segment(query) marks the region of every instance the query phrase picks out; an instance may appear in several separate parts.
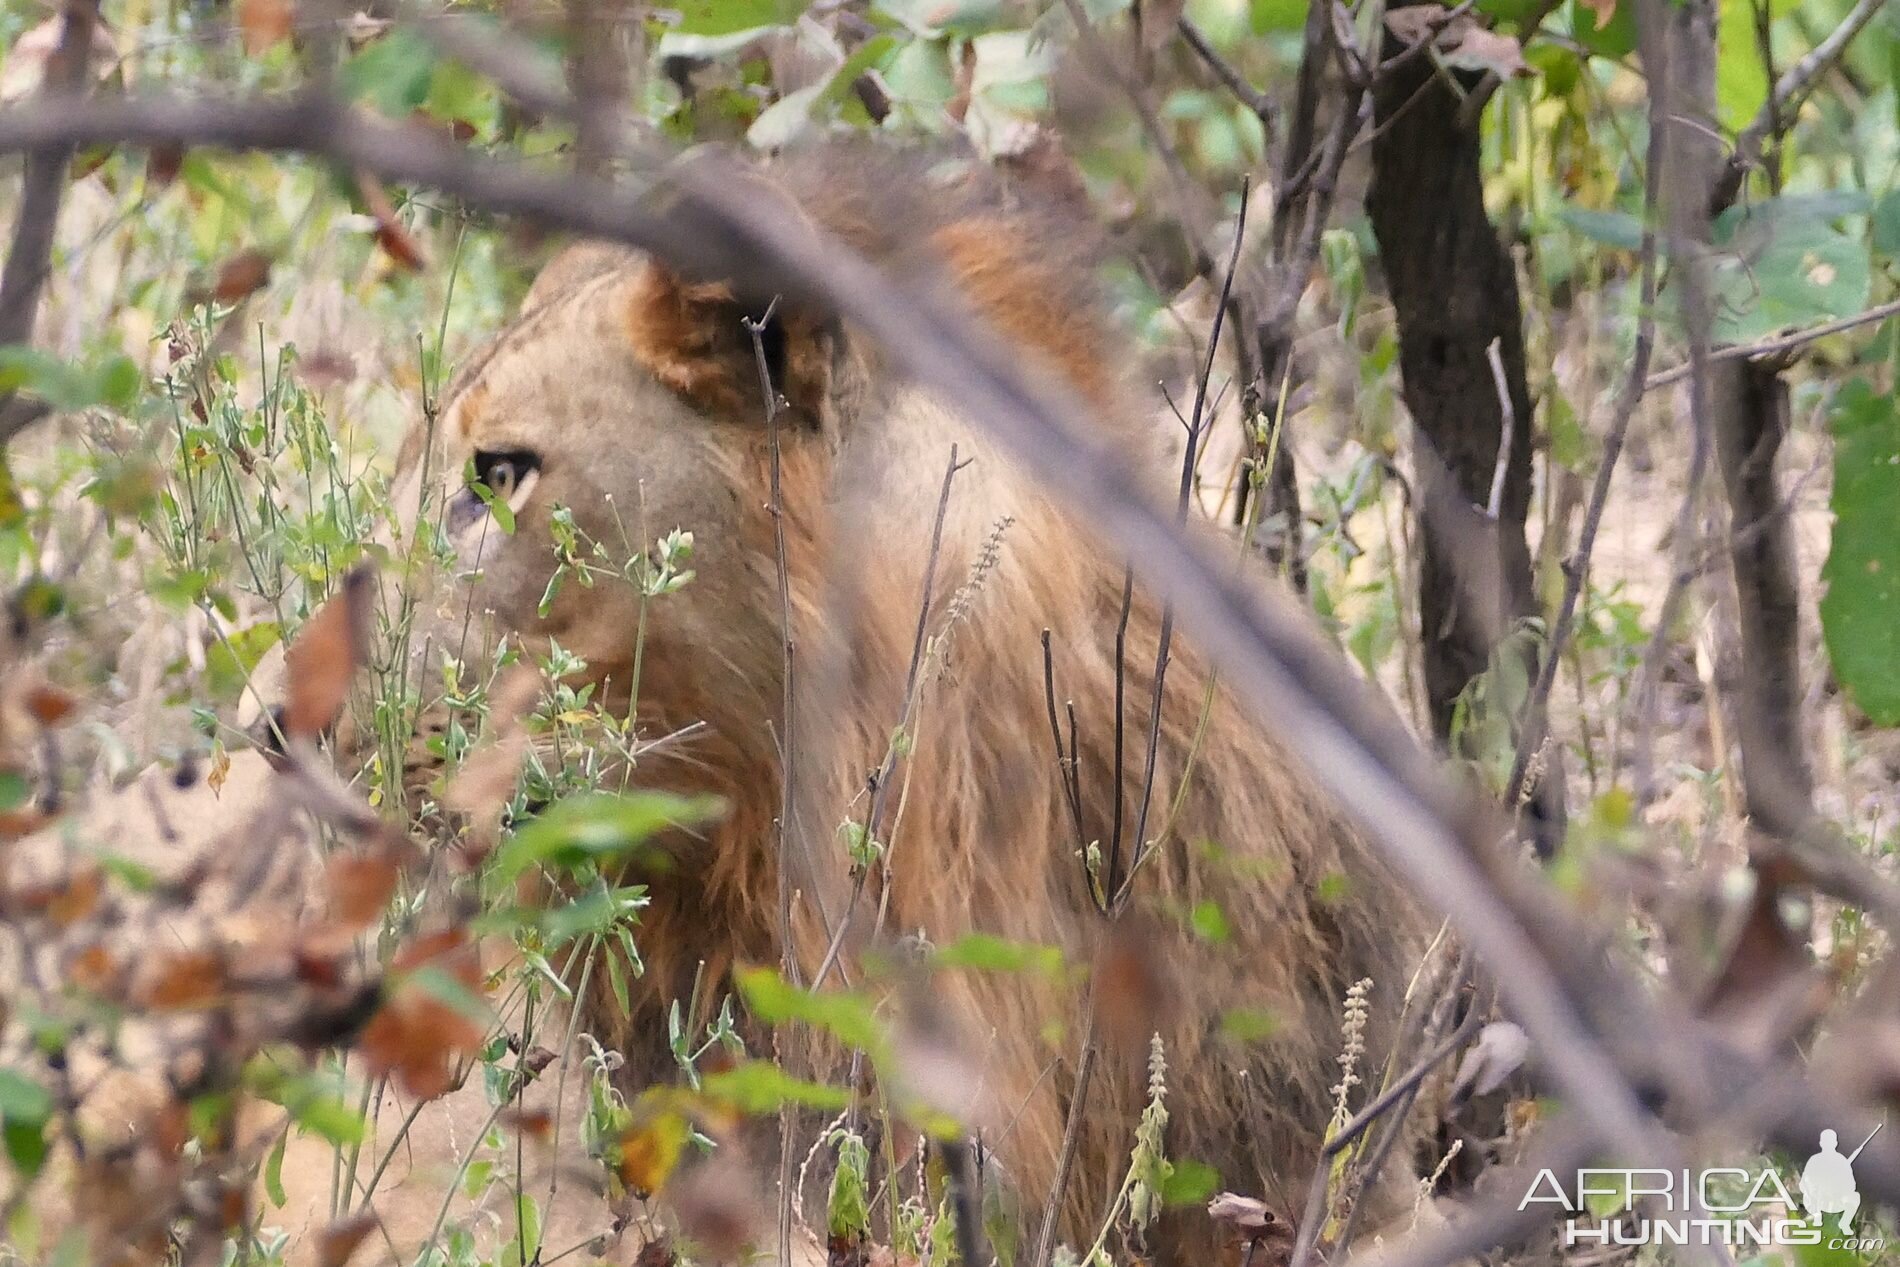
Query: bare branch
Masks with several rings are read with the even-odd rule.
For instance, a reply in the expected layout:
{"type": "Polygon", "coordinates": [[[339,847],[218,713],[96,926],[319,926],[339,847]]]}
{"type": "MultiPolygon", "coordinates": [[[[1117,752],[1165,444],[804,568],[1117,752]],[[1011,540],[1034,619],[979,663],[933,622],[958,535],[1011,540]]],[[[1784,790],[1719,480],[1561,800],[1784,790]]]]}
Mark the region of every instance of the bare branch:
{"type": "Polygon", "coordinates": [[[1735,202],[1748,171],[1760,161],[1765,142],[1789,118],[1816,80],[1843,57],[1848,46],[1884,6],[1888,0],[1859,0],[1837,28],[1780,77],[1758,113],[1737,138],[1731,154],[1710,188],[1708,208],[1710,216],[1718,215],[1735,202]]]}
{"type": "MultiPolygon", "coordinates": [[[[48,274],[58,219],[74,146],[54,144],[29,150],[11,247],[0,275],[0,345],[24,344],[30,340],[42,290],[48,274]]],[[[68,0],[62,11],[59,44],[46,66],[42,98],[54,99],[82,92],[90,70],[94,27],[97,19],[97,0],[68,0]]],[[[0,446],[47,411],[9,392],[0,401],[0,446]]]]}
{"type": "MultiPolygon", "coordinates": [[[[1751,343],[1724,346],[1713,350],[1708,357],[1712,364],[1733,360],[1777,357],[1813,342],[1869,324],[1874,324],[1900,314],[1900,299],[1878,305],[1861,312],[1803,329],[1768,337],[1751,343]]],[[[1647,390],[1653,390],[1679,382],[1689,377],[1692,371],[1692,364],[1686,363],[1650,376],[1644,385],[1647,390]]]]}

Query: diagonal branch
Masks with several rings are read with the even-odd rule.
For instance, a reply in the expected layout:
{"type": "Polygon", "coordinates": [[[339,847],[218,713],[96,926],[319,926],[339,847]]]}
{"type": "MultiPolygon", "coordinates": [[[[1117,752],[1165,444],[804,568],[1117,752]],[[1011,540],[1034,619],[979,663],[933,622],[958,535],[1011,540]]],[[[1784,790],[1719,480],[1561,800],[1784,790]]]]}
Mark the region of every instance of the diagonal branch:
{"type": "Polygon", "coordinates": [[[1731,154],[1717,176],[1710,191],[1708,209],[1712,217],[1729,208],[1739,194],[1746,175],[1761,159],[1764,144],[1789,117],[1819,77],[1841,60],[1852,41],[1880,11],[1888,0],[1859,0],[1838,27],[1781,76],[1756,116],[1739,134],[1731,154]]]}
{"type": "MultiPolygon", "coordinates": [[[[0,278],[0,346],[22,344],[30,341],[40,298],[48,273],[58,218],[74,147],[69,144],[34,148],[27,153],[22,191],[11,245],[0,278]]],[[[42,97],[57,98],[78,93],[84,86],[90,65],[98,0],[67,0],[62,12],[59,43],[46,64],[42,97]]],[[[25,400],[10,392],[0,398],[0,445],[48,411],[42,403],[25,400]]]]}

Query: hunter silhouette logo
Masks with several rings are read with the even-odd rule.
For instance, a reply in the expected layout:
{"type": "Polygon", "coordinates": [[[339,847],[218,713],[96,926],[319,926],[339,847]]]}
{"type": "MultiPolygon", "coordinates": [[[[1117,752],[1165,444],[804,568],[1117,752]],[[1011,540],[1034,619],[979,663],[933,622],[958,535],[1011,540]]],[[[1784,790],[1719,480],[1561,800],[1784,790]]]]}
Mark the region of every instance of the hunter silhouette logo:
{"type": "Polygon", "coordinates": [[[1799,1203],[1777,1168],[1712,1167],[1700,1171],[1641,1168],[1584,1168],[1576,1171],[1569,1186],[1550,1169],[1540,1170],[1519,1204],[1520,1211],[1545,1202],[1564,1207],[1564,1245],[1595,1244],[1607,1246],[1676,1245],[1747,1247],[1810,1246],[1877,1254],[1887,1247],[1879,1230],[1856,1231],[1854,1225],[1862,1203],[1852,1166],[1885,1124],[1869,1133],[1852,1153],[1842,1154],[1835,1130],[1821,1131],[1818,1151],[1807,1160],[1799,1175],[1799,1203]]]}
{"type": "Polygon", "coordinates": [[[1837,1226],[1844,1235],[1852,1231],[1852,1223],[1861,1201],[1851,1165],[1884,1125],[1884,1121],[1876,1127],[1853,1153],[1845,1156],[1838,1151],[1836,1131],[1823,1130],[1819,1138],[1820,1150],[1808,1160],[1802,1171],[1800,1182],[1803,1207],[1812,1221],[1823,1224],[1828,1215],[1839,1215],[1837,1226]]]}

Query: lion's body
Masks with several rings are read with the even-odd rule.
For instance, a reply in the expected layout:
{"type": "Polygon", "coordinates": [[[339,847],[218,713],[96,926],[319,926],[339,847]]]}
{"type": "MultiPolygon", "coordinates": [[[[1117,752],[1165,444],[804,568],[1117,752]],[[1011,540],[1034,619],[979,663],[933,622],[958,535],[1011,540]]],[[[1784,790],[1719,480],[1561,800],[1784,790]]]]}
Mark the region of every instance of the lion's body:
{"type": "MultiPolygon", "coordinates": [[[[1113,823],[1131,840],[1139,818],[1157,846],[1137,877],[1129,914],[1153,988],[1098,973],[1100,1014],[1167,1001],[1136,1024],[1159,1032],[1168,1067],[1169,1154],[1217,1166],[1222,1184],[1294,1213],[1331,1110],[1343,995],[1355,980],[1372,978],[1373,1044],[1363,1067],[1374,1078],[1422,941],[1406,895],[1289,754],[1216,688],[1187,628],[1176,636],[1158,723],[1149,716],[1162,607],[1137,585],[1122,635],[1123,565],[1021,473],[955,407],[886,371],[859,333],[783,316],[771,359],[791,407],[778,422],[783,527],[795,656],[788,728],[771,481],[773,447],[739,310],[719,288],[685,285],[641,258],[591,247],[549,268],[515,326],[475,359],[445,401],[436,457],[410,453],[407,496],[418,500],[425,470],[454,490],[472,453],[531,452],[538,466],[509,539],[462,514],[463,557],[482,566],[477,603],[533,647],[551,638],[584,657],[610,705],[624,708],[641,627],[639,713],[653,734],[704,722],[694,737],[643,760],[633,777],[641,784],[718,793],[731,808],[703,837],[676,842],[638,934],[647,969],[629,1014],[602,988],[583,1002],[583,1024],[626,1057],[629,1082],[671,1077],[665,1010],[742,963],[777,963],[782,953],[778,833],[789,750],[795,810],[786,832],[797,969],[811,975],[848,907],[845,968],[856,981],[856,949],[906,934],[943,946],[972,931],[1060,947],[1079,968],[1099,961],[1107,922],[1094,908],[1077,839],[1110,851],[1113,823]],[[642,607],[631,587],[564,588],[544,619],[535,610],[554,562],[546,544],[555,504],[598,541],[639,545],[676,526],[695,533],[695,581],[642,607]],[[838,826],[866,814],[866,776],[884,766],[900,721],[910,742],[881,798],[889,881],[875,874],[855,900],[838,826]],[[1041,647],[1047,636],[1064,734],[1072,701],[1079,806],[1071,807],[1055,758],[1041,647]],[[904,721],[926,574],[929,647],[904,721]],[[953,444],[959,459],[933,556],[933,523],[953,444]],[[1274,1023],[1265,1037],[1222,1022],[1265,1015],[1274,1023]]],[[[1124,350],[1078,279],[1087,270],[1003,194],[935,184],[929,172],[819,156],[776,177],[803,214],[891,270],[938,273],[1036,369],[1063,377],[1131,461],[1158,467],[1159,437],[1120,379],[1124,350]]],[[[979,1120],[1008,1186],[1038,1210],[1055,1179],[1088,1011],[1081,976],[963,971],[938,975],[929,996],[971,1052],[987,1108],[979,1120]]],[[[1069,1237],[1093,1235],[1124,1172],[1147,1076],[1144,1032],[1106,1049],[1082,1124],[1061,1221],[1069,1237]]]]}

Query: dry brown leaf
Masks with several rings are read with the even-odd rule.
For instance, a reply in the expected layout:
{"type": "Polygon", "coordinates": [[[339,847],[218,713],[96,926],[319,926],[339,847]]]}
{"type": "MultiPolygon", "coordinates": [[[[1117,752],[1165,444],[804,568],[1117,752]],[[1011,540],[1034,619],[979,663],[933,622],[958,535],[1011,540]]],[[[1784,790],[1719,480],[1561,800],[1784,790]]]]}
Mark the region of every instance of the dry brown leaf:
{"type": "Polygon", "coordinates": [[[1700,1013],[1719,1024],[1736,1044],[1750,1050],[1770,1051],[1805,1033],[1826,1006],[1830,990],[1827,974],[1816,965],[1804,933],[1790,927],[1781,907],[1786,887],[1777,868],[1764,868],[1755,872],[1755,888],[1729,942],[1726,958],[1700,998],[1700,1013]]]}
{"type": "Polygon", "coordinates": [[[1153,952],[1163,942],[1150,930],[1139,927],[1143,921],[1132,916],[1116,921],[1107,933],[1097,955],[1094,969],[1096,1018],[1111,1045],[1130,1052],[1144,1050],[1150,1035],[1163,1028],[1170,995],[1164,968],[1153,952]]]}
{"type": "Polygon", "coordinates": [[[503,1110],[498,1119],[500,1124],[536,1142],[545,1143],[552,1137],[553,1117],[546,1109],[532,1110],[510,1107],[503,1110]]]}
{"type": "Polygon", "coordinates": [[[103,945],[95,943],[87,947],[73,958],[67,969],[67,980],[75,987],[98,995],[109,996],[115,993],[120,976],[120,965],[103,945]]]}
{"type": "Polygon", "coordinates": [[[270,280],[272,260],[269,254],[257,248],[249,248],[232,255],[221,262],[209,288],[193,291],[192,298],[199,302],[208,300],[229,304],[241,301],[266,286],[270,280]]]}
{"type": "Polygon", "coordinates": [[[290,737],[314,738],[329,728],[343,707],[353,675],[368,653],[372,570],[365,564],[351,571],[338,592],[307,622],[286,654],[287,700],[281,725],[290,737]]]}
{"type": "Polygon", "coordinates": [[[396,955],[391,968],[397,984],[361,1033],[359,1046],[372,1076],[393,1075],[408,1093],[420,1099],[433,1099],[454,1087],[456,1061],[479,1050],[485,1037],[485,1026],[409,974],[426,965],[476,995],[483,981],[477,949],[461,929],[447,929],[422,936],[396,955]]]}
{"type": "Polygon", "coordinates": [[[385,253],[400,267],[413,272],[422,270],[427,264],[426,254],[420,244],[400,219],[387,190],[381,182],[367,172],[358,172],[358,187],[367,209],[376,223],[376,240],[385,253]]]}
{"type": "Polygon", "coordinates": [[[1430,3],[1389,10],[1384,19],[1389,32],[1408,46],[1428,40],[1446,65],[1463,70],[1490,71],[1505,79],[1533,74],[1518,40],[1487,29],[1469,12],[1455,15],[1442,4],[1430,3]]]}
{"type": "Polygon", "coordinates": [[[62,928],[70,927],[92,914],[99,905],[104,892],[103,875],[95,868],[87,868],[71,876],[65,884],[47,893],[43,903],[36,903],[56,926],[62,928]]]}
{"type": "Polygon", "coordinates": [[[319,1232],[317,1238],[317,1262],[320,1267],[343,1267],[377,1224],[377,1216],[371,1210],[364,1210],[332,1223],[319,1232]]]}
{"type": "Polygon", "coordinates": [[[1473,25],[1461,31],[1454,46],[1448,46],[1442,35],[1439,42],[1445,63],[1459,69],[1493,72],[1503,79],[1531,76],[1534,72],[1523,56],[1522,47],[1516,39],[1473,25]]]}
{"type": "Polygon", "coordinates": [[[291,34],[293,23],[293,11],[290,0],[238,0],[236,16],[246,52],[253,56],[262,54],[291,34]]]}
{"type": "Polygon", "coordinates": [[[619,1156],[616,1171],[622,1183],[631,1191],[638,1194],[653,1194],[663,1188],[677,1166],[690,1135],[690,1126],[686,1119],[673,1111],[658,1111],[650,1114],[618,1139],[619,1156]]]}
{"type": "Polygon", "coordinates": [[[352,930],[362,930],[381,918],[395,889],[399,869],[388,856],[339,853],[330,857],[325,866],[325,884],[330,915],[343,926],[352,930]]]}
{"type": "Polygon", "coordinates": [[[56,725],[72,714],[76,707],[76,700],[71,694],[56,686],[46,683],[38,683],[28,690],[25,702],[30,713],[40,724],[48,726],[56,725]]]}
{"type": "Polygon", "coordinates": [[[181,1010],[205,1007],[218,999],[226,987],[226,971],[222,956],[213,951],[181,951],[163,957],[141,984],[137,998],[142,1005],[153,1010],[181,1010]]]}
{"type": "Polygon", "coordinates": [[[185,153],[185,147],[175,144],[154,145],[148,153],[147,164],[147,180],[154,188],[163,188],[173,182],[180,173],[185,153]]]}
{"type": "Polygon", "coordinates": [[[681,1233],[715,1262],[743,1261],[747,1249],[760,1243],[767,1220],[758,1195],[766,1186],[724,1147],[714,1159],[686,1170],[669,1189],[667,1203],[677,1218],[681,1233]]]}
{"type": "Polygon", "coordinates": [[[1429,3],[1390,9],[1385,13],[1385,23],[1389,31],[1400,40],[1409,45],[1418,43],[1445,27],[1451,11],[1443,4],[1429,3]]]}

